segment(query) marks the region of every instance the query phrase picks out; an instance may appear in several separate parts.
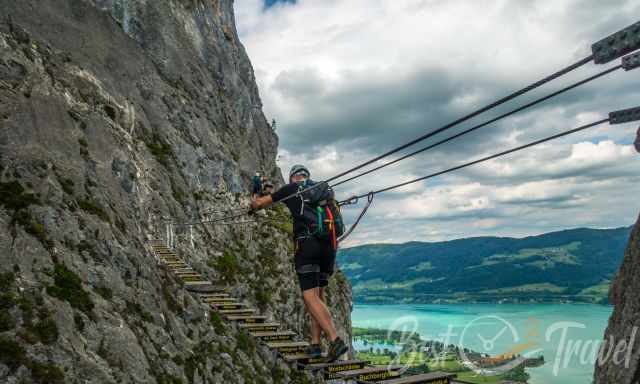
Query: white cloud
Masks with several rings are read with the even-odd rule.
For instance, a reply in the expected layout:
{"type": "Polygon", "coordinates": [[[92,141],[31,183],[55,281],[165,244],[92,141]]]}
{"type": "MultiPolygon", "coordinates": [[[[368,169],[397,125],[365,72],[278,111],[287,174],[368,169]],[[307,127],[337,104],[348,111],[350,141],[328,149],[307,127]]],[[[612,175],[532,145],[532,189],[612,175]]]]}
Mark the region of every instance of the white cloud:
{"type": "MultiPolygon", "coordinates": [[[[239,34],[252,60],[267,118],[276,117],[281,144],[279,162],[286,176],[292,163],[307,163],[316,179],[325,179],[510,92],[589,54],[589,44],[635,21],[640,5],[632,1],[610,3],[594,1],[460,1],[306,0],[264,9],[261,0],[235,1],[239,34]]],[[[368,216],[348,243],[437,240],[476,235],[528,235],[567,227],[588,226],[605,227],[631,224],[638,210],[640,157],[632,149],[636,125],[603,126],[425,182],[420,182],[377,198],[368,216]]],[[[542,105],[431,151],[337,188],[342,197],[405,181],[600,119],[610,111],[640,103],[639,79],[622,70],[542,105]]],[[[589,65],[513,103],[512,108],[607,67],[589,65]]],[[[501,108],[473,121],[478,123],[509,109],[501,108]]],[[[345,209],[347,220],[357,215],[356,207],[345,209]]],[[[471,126],[467,123],[451,132],[471,126]]]]}

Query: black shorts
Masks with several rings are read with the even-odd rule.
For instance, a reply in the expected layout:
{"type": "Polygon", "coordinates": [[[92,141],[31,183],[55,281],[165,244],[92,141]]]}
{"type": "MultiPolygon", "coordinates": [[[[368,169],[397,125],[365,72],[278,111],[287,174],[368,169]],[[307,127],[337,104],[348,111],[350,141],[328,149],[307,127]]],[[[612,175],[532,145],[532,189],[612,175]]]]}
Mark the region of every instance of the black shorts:
{"type": "Polygon", "coordinates": [[[336,257],[336,254],[330,241],[323,241],[314,237],[310,237],[302,240],[297,240],[297,244],[295,258],[295,266],[299,281],[301,290],[304,291],[312,288],[328,286],[329,277],[333,274],[336,257]]]}

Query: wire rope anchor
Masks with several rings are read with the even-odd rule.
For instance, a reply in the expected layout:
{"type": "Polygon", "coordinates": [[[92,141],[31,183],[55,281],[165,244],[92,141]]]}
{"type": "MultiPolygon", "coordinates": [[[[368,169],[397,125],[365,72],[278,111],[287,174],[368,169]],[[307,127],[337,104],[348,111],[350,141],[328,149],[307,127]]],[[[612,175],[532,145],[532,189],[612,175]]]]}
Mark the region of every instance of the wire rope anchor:
{"type": "Polygon", "coordinates": [[[609,123],[612,125],[619,124],[636,121],[640,120],[640,107],[633,107],[635,108],[630,108],[622,110],[614,111],[609,113],[609,123]]]}
{"type": "MultiPolygon", "coordinates": [[[[366,195],[367,199],[367,203],[359,215],[354,223],[337,241],[340,243],[346,239],[355,229],[362,219],[366,213],[373,201],[375,194],[372,190],[366,195]]],[[[358,197],[354,195],[351,199],[346,200],[347,202],[355,200],[357,203],[358,197]]],[[[348,204],[354,204],[353,202],[348,204]]]]}
{"type": "Polygon", "coordinates": [[[627,71],[640,67],[640,52],[638,52],[633,54],[626,56],[622,58],[622,67],[623,67],[625,71],[627,71]]]}
{"type": "Polygon", "coordinates": [[[597,42],[592,45],[592,51],[595,64],[605,64],[635,50],[640,49],[640,22],[637,22],[597,42]]]}
{"type": "Polygon", "coordinates": [[[341,202],[339,202],[339,206],[352,205],[358,204],[359,198],[360,197],[354,196],[351,197],[341,202]]]}

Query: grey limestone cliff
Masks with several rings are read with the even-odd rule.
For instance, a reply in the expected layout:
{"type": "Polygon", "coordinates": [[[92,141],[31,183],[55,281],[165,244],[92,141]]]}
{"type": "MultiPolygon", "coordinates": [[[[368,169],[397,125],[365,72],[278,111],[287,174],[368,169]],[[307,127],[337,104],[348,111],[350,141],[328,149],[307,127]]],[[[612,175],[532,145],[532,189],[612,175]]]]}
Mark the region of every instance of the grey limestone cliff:
{"type": "Polygon", "coordinates": [[[612,383],[625,384],[635,384],[640,383],[640,218],[632,231],[622,264],[612,284],[609,295],[609,302],[614,305],[614,310],[605,333],[604,340],[599,355],[599,360],[596,364],[594,378],[595,384],[608,384],[612,383]]]}
{"type": "MultiPolygon", "coordinates": [[[[275,383],[315,381],[314,376],[297,373],[237,330],[209,314],[208,309],[156,264],[144,242],[165,233],[165,219],[184,222],[202,219],[207,211],[246,207],[250,175],[259,168],[279,184],[283,181],[275,162],[278,139],[264,117],[252,68],[235,30],[232,0],[0,0],[0,382],[83,383],[275,383]]],[[[308,328],[291,261],[290,225],[282,207],[263,214],[275,220],[229,226],[174,227],[176,251],[203,274],[232,286],[234,292],[289,329],[305,334],[308,328]]],[[[340,271],[331,282],[328,298],[341,336],[350,340],[351,290],[340,271]]]]}

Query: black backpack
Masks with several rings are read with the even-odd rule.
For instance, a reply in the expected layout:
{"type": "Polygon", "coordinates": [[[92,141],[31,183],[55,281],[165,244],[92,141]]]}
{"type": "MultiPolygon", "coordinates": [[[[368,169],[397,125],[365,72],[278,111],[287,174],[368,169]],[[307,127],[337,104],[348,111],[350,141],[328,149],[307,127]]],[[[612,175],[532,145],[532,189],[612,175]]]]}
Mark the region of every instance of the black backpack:
{"type": "Polygon", "coordinates": [[[310,235],[313,235],[322,240],[331,240],[334,248],[337,248],[337,239],[344,234],[345,230],[340,208],[335,198],[334,190],[325,182],[316,183],[310,180],[308,180],[299,186],[300,195],[302,202],[301,212],[300,216],[306,227],[310,235]],[[315,188],[304,191],[313,186],[315,188]]]}

